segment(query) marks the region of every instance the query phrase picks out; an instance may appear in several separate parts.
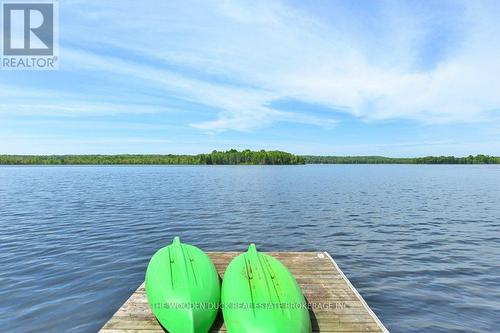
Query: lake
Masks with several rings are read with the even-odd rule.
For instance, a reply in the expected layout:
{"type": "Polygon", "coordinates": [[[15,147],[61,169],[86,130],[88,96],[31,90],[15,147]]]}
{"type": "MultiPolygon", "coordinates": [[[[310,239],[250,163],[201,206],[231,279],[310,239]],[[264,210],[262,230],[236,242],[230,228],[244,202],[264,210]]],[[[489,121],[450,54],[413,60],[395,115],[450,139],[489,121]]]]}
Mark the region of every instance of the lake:
{"type": "Polygon", "coordinates": [[[104,166],[0,167],[0,327],[3,332],[96,332],[143,281],[146,266],[151,255],[175,236],[204,250],[243,251],[251,241],[262,251],[328,251],[374,311],[391,332],[495,332],[500,324],[500,165],[306,165],[302,166],[104,166]]]}

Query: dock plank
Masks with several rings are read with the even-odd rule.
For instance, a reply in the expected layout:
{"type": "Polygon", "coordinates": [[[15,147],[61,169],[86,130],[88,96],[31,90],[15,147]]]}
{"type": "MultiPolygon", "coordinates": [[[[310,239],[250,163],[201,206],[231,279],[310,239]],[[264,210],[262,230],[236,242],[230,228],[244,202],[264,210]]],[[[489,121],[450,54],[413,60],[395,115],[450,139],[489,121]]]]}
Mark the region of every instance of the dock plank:
{"type": "MultiPolygon", "coordinates": [[[[300,286],[305,297],[311,308],[310,313],[312,324],[313,332],[331,333],[335,332],[356,333],[389,332],[373,312],[327,252],[271,252],[270,254],[283,262],[295,277],[300,286]]],[[[165,332],[153,315],[149,307],[143,282],[139,287],[105,325],[99,332],[104,333],[161,333],[165,332]]],[[[229,263],[240,252],[208,252],[221,277],[229,263]]],[[[211,332],[226,332],[220,312],[218,317],[212,328],[211,332]]]]}

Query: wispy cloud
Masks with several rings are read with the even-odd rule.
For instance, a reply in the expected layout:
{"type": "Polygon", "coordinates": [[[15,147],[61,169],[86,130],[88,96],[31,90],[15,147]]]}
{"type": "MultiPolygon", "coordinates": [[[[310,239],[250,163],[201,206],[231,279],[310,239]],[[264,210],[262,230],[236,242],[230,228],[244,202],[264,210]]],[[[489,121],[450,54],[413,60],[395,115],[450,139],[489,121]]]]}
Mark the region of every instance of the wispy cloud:
{"type": "Polygon", "coordinates": [[[205,130],[215,130],[228,129],[245,131],[277,121],[295,122],[323,126],[334,124],[335,120],[301,114],[291,111],[277,111],[266,105],[271,101],[282,97],[281,95],[268,89],[250,88],[246,86],[213,82],[191,77],[185,73],[124,60],[118,57],[105,56],[74,49],[67,48],[62,50],[62,54],[71,65],[71,70],[85,70],[105,72],[116,76],[119,81],[120,77],[133,78],[137,80],[141,80],[144,86],[156,87],[173,96],[192,102],[201,103],[211,106],[220,111],[218,119],[199,123],[192,123],[191,126],[205,130]]]}
{"type": "MultiPolygon", "coordinates": [[[[500,52],[499,4],[494,1],[445,1],[421,3],[406,1],[383,1],[360,2],[344,1],[297,2],[274,0],[238,1],[164,1],[152,2],[122,1],[118,2],[69,0],[60,5],[61,64],[59,72],[38,74],[0,73],[0,115],[48,115],[83,117],[163,113],[168,114],[169,123],[201,134],[253,133],[284,124],[303,125],[333,132],[342,132],[344,115],[364,122],[411,121],[419,125],[491,123],[489,129],[494,131],[500,104],[500,63],[496,57],[500,52]],[[290,100],[322,108],[322,113],[290,105],[277,109],[275,101],[290,100]]],[[[441,138],[431,138],[415,142],[441,142],[441,138]]]]}
{"type": "MultiPolygon", "coordinates": [[[[285,118],[294,118],[285,113],[278,113],[266,106],[273,100],[281,98],[294,98],[335,108],[340,105],[355,116],[370,119],[406,118],[427,122],[470,122],[487,119],[489,111],[500,108],[500,96],[494,88],[500,86],[500,63],[495,59],[500,50],[500,43],[496,37],[500,32],[500,26],[497,22],[498,6],[491,2],[448,3],[449,11],[435,14],[409,3],[377,3],[382,9],[375,27],[380,30],[378,34],[352,27],[365,22],[347,22],[361,18],[351,14],[347,19],[341,15],[350,13],[342,6],[336,8],[340,13],[332,13],[331,20],[315,17],[310,11],[277,1],[219,1],[209,2],[185,1],[156,4],[153,8],[142,3],[119,4],[102,2],[86,4],[87,10],[80,12],[81,3],[67,9],[76,22],[67,35],[85,45],[111,45],[179,66],[176,71],[160,70],[114,57],[65,52],[66,64],[134,77],[161,85],[165,90],[197,102],[207,104],[220,109],[217,119],[192,123],[195,127],[214,130],[223,129],[246,130],[285,118]],[[189,77],[188,71],[229,79],[233,84],[222,84],[216,80],[189,77]],[[448,50],[439,56],[425,54],[430,44],[440,42],[433,47],[448,50]],[[448,30],[449,40],[434,37],[443,29],[448,30]],[[94,31],[87,23],[98,22],[94,31]],[[431,62],[423,71],[421,64],[426,61],[431,62]],[[447,21],[438,26],[440,20],[447,21]]],[[[295,117],[295,121],[302,121],[305,117],[295,117]]]]}

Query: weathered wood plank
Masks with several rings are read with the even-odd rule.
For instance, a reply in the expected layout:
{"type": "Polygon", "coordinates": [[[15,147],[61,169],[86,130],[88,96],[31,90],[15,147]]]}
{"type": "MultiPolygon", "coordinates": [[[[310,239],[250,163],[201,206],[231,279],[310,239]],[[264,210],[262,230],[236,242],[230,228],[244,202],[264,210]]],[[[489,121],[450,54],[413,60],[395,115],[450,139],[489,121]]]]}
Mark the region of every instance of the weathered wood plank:
{"type": "MultiPolygon", "coordinates": [[[[329,254],[325,252],[270,252],[269,254],[281,260],[293,274],[301,287],[305,297],[311,307],[310,313],[312,322],[313,332],[343,332],[347,333],[370,332],[388,332],[387,330],[352,285],[329,254]]],[[[149,307],[143,283],[130,297],[100,331],[102,333],[161,333],[165,332],[156,320],[149,307]]],[[[208,252],[222,278],[225,269],[230,261],[240,253],[234,252],[208,252]]],[[[220,313],[210,332],[226,332],[220,313]]]]}

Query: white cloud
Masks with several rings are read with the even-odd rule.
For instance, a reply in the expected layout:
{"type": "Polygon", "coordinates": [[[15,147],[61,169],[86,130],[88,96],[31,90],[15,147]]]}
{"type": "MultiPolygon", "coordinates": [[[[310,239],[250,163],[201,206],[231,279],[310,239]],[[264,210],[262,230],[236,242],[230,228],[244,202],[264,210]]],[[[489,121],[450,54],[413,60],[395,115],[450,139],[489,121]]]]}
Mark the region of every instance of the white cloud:
{"type": "Polygon", "coordinates": [[[147,113],[168,112],[169,108],[163,108],[141,104],[98,103],[93,102],[89,103],[67,99],[63,101],[54,101],[48,100],[32,102],[4,103],[0,104],[0,114],[21,115],[55,116],[70,117],[91,116],[96,115],[100,116],[122,114],[147,113]]]}
{"type": "Polygon", "coordinates": [[[67,92],[62,89],[34,88],[18,85],[4,85],[0,84],[0,115],[28,115],[49,116],[66,117],[99,116],[127,114],[162,113],[177,113],[181,111],[172,107],[159,105],[153,101],[149,102],[142,96],[137,101],[133,97],[125,98],[121,95],[119,100],[113,98],[108,94],[98,94],[88,91],[82,94],[75,91],[71,92],[67,92]]]}
{"type": "Polygon", "coordinates": [[[67,63],[71,64],[70,70],[85,70],[100,71],[119,76],[141,80],[143,85],[160,88],[172,95],[191,102],[201,103],[223,110],[217,120],[200,123],[195,123],[191,126],[205,130],[211,130],[230,129],[244,131],[269,124],[275,121],[288,121],[323,126],[331,126],[335,121],[327,118],[301,114],[294,112],[277,111],[265,105],[270,101],[280,98],[280,95],[264,89],[243,87],[239,85],[221,84],[216,84],[184,75],[175,71],[157,68],[153,66],[135,63],[110,56],[102,56],[87,52],[66,48],[61,51],[67,63]]]}
{"type": "Polygon", "coordinates": [[[187,1],[161,2],[148,6],[140,2],[77,2],[63,6],[61,33],[65,33],[65,39],[83,47],[112,46],[140,54],[146,62],[159,61],[163,66],[147,65],[138,60],[122,60],[119,55],[101,55],[97,52],[83,52],[67,47],[62,50],[63,68],[85,70],[137,80],[161,89],[170,95],[220,109],[214,120],[193,122],[192,126],[210,131],[231,129],[245,131],[277,121],[290,121],[319,125],[336,123],[333,119],[308,115],[292,110],[288,112],[274,110],[268,106],[273,100],[289,98],[341,109],[363,119],[410,119],[431,123],[488,121],[490,111],[500,109],[500,62],[497,58],[500,53],[498,6],[493,2],[470,1],[456,4],[462,11],[415,15],[405,4],[393,3],[383,8],[379,23],[380,33],[375,33],[340,8],[329,20],[317,17],[306,11],[278,1],[187,1]],[[449,37],[460,40],[445,58],[428,69],[420,69],[415,64],[423,61],[422,45],[429,39],[430,27],[452,14],[450,26],[458,35],[449,37]],[[175,70],[166,68],[174,64],[175,70]]]}

